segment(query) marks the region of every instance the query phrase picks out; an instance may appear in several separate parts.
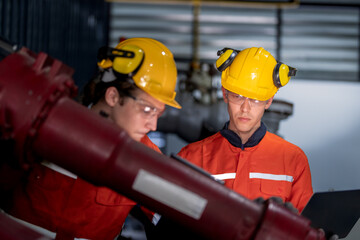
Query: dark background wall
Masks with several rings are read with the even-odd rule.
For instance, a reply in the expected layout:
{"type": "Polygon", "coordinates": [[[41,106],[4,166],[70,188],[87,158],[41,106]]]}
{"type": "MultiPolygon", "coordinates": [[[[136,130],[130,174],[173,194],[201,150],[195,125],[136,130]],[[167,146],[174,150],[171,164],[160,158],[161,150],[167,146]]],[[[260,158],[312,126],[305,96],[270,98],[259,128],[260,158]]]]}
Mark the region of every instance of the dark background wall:
{"type": "Polygon", "coordinates": [[[92,76],[96,69],[96,56],[98,48],[108,43],[108,20],[109,4],[102,0],[62,0],[58,1],[50,0],[0,0],[0,36],[19,46],[24,46],[35,52],[44,52],[55,58],[56,58],[75,69],[75,73],[73,77],[77,86],[81,89],[92,76]]]}

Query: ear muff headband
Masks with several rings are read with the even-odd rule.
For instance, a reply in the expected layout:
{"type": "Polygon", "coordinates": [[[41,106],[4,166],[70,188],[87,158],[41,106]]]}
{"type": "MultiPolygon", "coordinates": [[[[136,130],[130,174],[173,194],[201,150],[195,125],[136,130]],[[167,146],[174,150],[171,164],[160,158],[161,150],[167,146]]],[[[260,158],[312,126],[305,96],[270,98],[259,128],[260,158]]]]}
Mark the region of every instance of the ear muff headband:
{"type": "Polygon", "coordinates": [[[231,65],[231,64],[235,58],[239,51],[234,49],[228,48],[223,48],[223,49],[218,51],[217,54],[219,57],[216,62],[216,67],[220,72],[224,71],[227,67],[231,65]]]}

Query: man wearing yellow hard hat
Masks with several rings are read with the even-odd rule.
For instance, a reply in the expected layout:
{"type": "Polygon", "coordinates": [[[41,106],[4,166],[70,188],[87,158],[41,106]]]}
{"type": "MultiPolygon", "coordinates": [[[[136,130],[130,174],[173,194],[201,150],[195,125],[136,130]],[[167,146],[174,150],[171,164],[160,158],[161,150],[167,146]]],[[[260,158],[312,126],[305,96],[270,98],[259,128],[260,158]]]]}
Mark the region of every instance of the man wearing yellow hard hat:
{"type": "Polygon", "coordinates": [[[179,152],[180,156],[194,163],[209,172],[216,178],[224,180],[226,186],[250,199],[275,197],[279,197],[285,202],[289,202],[301,212],[313,193],[310,170],[307,158],[303,151],[297,146],[284,140],[280,137],[267,131],[266,126],[261,121],[264,111],[269,108],[278,89],[288,83],[291,77],[295,75],[296,70],[276,60],[269,52],[262,48],[253,47],[240,51],[226,48],[218,52],[219,57],[216,63],[217,69],[221,71],[222,89],[224,100],[228,108],[229,120],[221,131],[203,140],[187,145],[179,152]]]}

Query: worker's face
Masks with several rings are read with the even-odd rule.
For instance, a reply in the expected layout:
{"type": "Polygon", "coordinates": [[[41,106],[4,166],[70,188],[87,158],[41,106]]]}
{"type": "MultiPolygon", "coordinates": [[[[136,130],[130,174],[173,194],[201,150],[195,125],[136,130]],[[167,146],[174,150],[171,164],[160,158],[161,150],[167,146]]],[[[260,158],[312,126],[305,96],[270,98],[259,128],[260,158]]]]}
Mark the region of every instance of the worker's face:
{"type": "Polygon", "coordinates": [[[133,93],[133,97],[124,97],[122,105],[120,104],[122,100],[119,98],[119,103],[115,105],[113,111],[112,117],[115,122],[128,133],[130,137],[137,141],[140,141],[142,137],[151,131],[155,131],[157,127],[157,121],[160,116],[165,109],[165,104],[152,97],[148,94],[142,90],[138,90],[133,93]]]}
{"type": "Polygon", "coordinates": [[[269,108],[272,102],[273,97],[266,101],[255,101],[252,99],[246,98],[231,92],[229,92],[223,88],[223,92],[224,100],[228,105],[228,111],[230,119],[229,129],[237,133],[241,138],[244,136],[248,138],[260,127],[261,123],[261,119],[264,113],[265,109],[269,108]]]}

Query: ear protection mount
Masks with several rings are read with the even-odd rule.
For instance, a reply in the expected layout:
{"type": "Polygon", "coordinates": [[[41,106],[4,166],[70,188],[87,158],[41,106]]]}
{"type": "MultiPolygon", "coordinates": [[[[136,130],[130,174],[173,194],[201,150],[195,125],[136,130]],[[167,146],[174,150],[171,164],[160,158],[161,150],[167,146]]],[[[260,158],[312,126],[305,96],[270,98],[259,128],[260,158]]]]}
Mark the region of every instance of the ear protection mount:
{"type": "Polygon", "coordinates": [[[123,57],[128,58],[132,58],[136,55],[133,52],[124,50],[122,49],[118,49],[105,46],[103,46],[98,50],[97,59],[100,61],[109,58],[112,60],[116,57],[123,57]]]}
{"type": "Polygon", "coordinates": [[[144,60],[145,55],[144,51],[140,48],[136,46],[132,45],[125,45],[120,49],[108,47],[101,47],[98,52],[97,59],[98,57],[98,66],[105,69],[112,67],[115,75],[125,75],[131,77],[136,74],[136,73],[140,68],[144,60]]]}
{"type": "Polygon", "coordinates": [[[237,55],[240,51],[235,49],[229,48],[223,48],[223,49],[218,51],[217,54],[217,56],[221,56],[217,59],[216,64],[216,68],[221,72],[225,70],[228,66],[230,66],[233,61],[237,55]]]}

